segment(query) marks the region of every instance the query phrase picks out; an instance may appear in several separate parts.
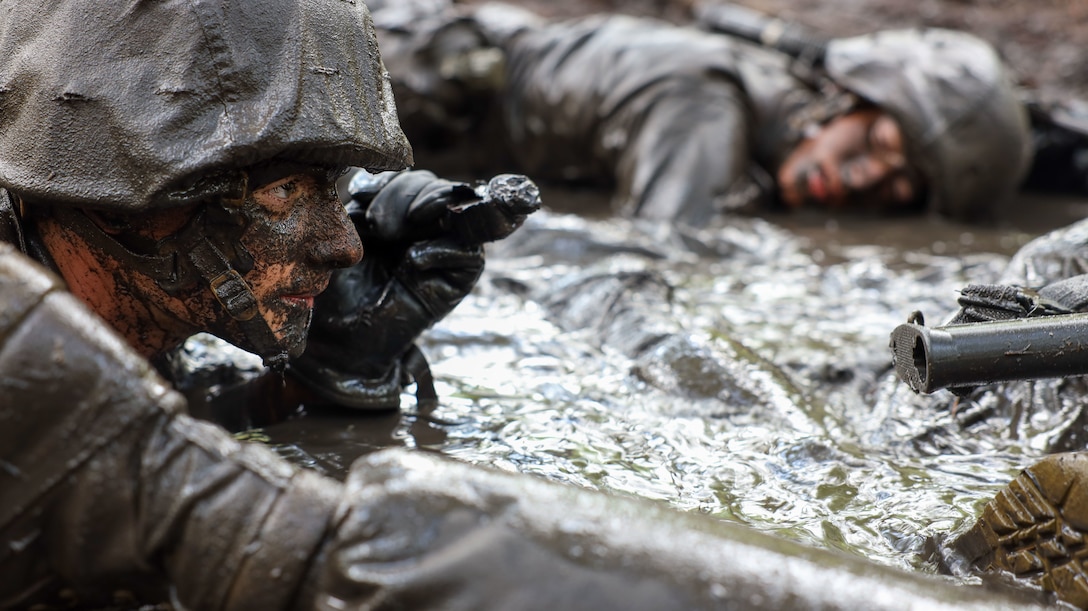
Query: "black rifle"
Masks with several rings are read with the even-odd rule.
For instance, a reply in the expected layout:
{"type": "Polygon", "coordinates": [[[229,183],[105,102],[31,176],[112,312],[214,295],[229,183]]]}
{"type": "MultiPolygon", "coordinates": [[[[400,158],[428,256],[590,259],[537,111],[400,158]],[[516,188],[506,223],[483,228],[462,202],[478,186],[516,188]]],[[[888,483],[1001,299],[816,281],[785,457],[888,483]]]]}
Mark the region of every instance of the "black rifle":
{"type": "Polygon", "coordinates": [[[1088,313],[1063,314],[995,321],[926,327],[917,312],[909,323],[898,325],[891,334],[890,345],[897,375],[917,393],[931,393],[943,388],[962,391],[981,385],[1006,381],[1051,378],[1088,374],[1088,313]]]}
{"type": "Polygon", "coordinates": [[[822,64],[829,38],[820,34],[809,28],[800,24],[783,20],[755,10],[727,2],[703,2],[697,4],[693,10],[696,21],[702,26],[711,31],[736,37],[782,52],[811,66],[815,67],[822,64]]]}

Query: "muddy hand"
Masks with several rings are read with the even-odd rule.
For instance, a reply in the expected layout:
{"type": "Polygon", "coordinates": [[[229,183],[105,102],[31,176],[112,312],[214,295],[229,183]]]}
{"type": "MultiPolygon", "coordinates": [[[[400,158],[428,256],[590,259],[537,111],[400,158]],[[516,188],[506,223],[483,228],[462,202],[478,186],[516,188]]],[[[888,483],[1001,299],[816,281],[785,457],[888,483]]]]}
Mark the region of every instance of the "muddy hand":
{"type": "Polygon", "coordinates": [[[317,298],[306,351],[290,365],[294,375],[330,403],[357,408],[398,408],[401,387],[412,378],[417,384],[417,397],[433,397],[426,361],[413,344],[420,334],[447,314],[471,291],[484,267],[483,243],[507,236],[540,204],[535,185],[522,177],[499,177],[479,192],[462,183],[450,182],[422,170],[379,176],[378,188],[360,191],[347,209],[364,243],[364,259],[354,267],[336,272],[328,290],[317,298]],[[481,209],[470,217],[467,210],[481,209]]]}
{"type": "Polygon", "coordinates": [[[958,302],[961,308],[948,324],[955,324],[1003,320],[1077,312],[1088,310],[1088,274],[1064,279],[1039,289],[1002,285],[968,285],[962,289],[958,302]]]}
{"type": "Polygon", "coordinates": [[[450,206],[449,212],[441,217],[442,226],[464,243],[477,244],[500,240],[510,235],[523,223],[527,216],[540,208],[539,188],[523,175],[504,174],[492,178],[487,185],[477,189],[476,193],[481,199],[450,206]]]}
{"type": "Polygon", "coordinates": [[[365,242],[369,239],[390,242],[446,237],[473,245],[500,240],[508,236],[521,225],[527,216],[540,208],[539,188],[523,175],[505,174],[494,177],[486,184],[474,188],[465,183],[444,180],[425,170],[399,173],[391,178],[386,175],[377,176],[373,184],[381,186],[380,190],[364,189],[352,194],[355,206],[365,210],[365,222],[356,224],[365,242]]]}

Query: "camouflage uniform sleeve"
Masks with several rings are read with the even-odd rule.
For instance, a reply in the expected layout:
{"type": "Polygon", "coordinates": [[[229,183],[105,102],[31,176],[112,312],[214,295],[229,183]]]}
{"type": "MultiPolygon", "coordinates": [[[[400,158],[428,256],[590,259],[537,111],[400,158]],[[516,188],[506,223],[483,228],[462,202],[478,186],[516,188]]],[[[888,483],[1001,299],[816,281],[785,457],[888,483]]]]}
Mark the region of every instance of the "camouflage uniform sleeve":
{"type": "Polygon", "coordinates": [[[730,66],[735,54],[724,37],[711,37],[654,20],[610,16],[557,24],[515,36],[507,45],[509,79],[504,96],[504,113],[513,153],[531,176],[610,184],[616,191],[616,202],[627,215],[699,224],[708,219],[750,165],[750,107],[730,66]]]}
{"type": "Polygon", "coordinates": [[[681,222],[695,226],[702,226],[717,213],[735,207],[730,201],[751,163],[748,128],[750,121],[738,88],[731,81],[709,75],[702,77],[686,75],[660,82],[639,94],[640,99],[631,101],[623,112],[609,119],[602,127],[602,139],[608,140],[615,134],[625,134],[626,145],[620,154],[615,168],[616,204],[630,216],[681,222]]]}
{"type": "Polygon", "coordinates": [[[60,286],[60,282],[5,244],[0,247],[0,450],[0,575],[0,606],[7,608],[38,602],[65,588],[83,604],[111,604],[129,597],[161,602],[169,592],[186,609],[285,608],[304,594],[299,591],[320,552],[341,487],[312,473],[297,471],[264,448],[237,443],[218,427],[196,422],[183,414],[184,401],[115,334],[60,286]]]}

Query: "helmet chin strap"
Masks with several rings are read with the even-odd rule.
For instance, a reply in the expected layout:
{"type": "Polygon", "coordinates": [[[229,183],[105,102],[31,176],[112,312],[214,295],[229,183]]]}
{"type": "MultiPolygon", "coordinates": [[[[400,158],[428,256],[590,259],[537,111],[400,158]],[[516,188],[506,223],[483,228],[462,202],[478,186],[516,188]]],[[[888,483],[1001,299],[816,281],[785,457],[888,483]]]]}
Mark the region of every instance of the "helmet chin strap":
{"type": "Polygon", "coordinates": [[[105,232],[82,211],[58,207],[64,221],[74,226],[87,241],[119,261],[150,276],[166,293],[175,295],[183,288],[199,281],[206,285],[229,316],[237,322],[254,352],[261,356],[266,366],[277,372],[282,372],[288,361],[287,351],[260,314],[257,300],[250,286],[224,253],[209,237],[205,222],[208,210],[201,207],[182,230],[156,243],[153,255],[137,254],[105,232]]]}
{"type": "Polygon", "coordinates": [[[260,315],[257,300],[250,286],[238,271],[233,268],[225,255],[205,236],[188,251],[187,259],[198,271],[219,303],[240,326],[247,339],[262,358],[265,366],[278,373],[283,372],[288,362],[288,354],[274,334],[264,317],[260,315]]]}

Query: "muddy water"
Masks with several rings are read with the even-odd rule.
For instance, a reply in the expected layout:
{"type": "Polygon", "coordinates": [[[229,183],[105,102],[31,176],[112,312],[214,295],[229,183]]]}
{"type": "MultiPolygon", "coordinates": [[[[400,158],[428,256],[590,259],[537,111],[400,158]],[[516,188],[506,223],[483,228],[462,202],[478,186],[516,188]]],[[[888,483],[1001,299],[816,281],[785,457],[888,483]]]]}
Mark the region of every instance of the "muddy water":
{"type": "Polygon", "coordinates": [[[1082,202],[1025,202],[1025,216],[1012,228],[968,228],[922,219],[849,219],[812,215],[749,219],[687,236],[662,227],[544,212],[508,242],[491,250],[487,271],[476,290],[451,316],[428,333],[422,347],[430,357],[442,402],[430,416],[415,415],[409,394],[405,394],[406,415],[361,415],[312,411],[310,417],[267,430],[282,454],[338,477],[356,456],[391,443],[438,451],[465,461],[616,493],[643,497],[824,547],[837,548],[892,565],[932,571],[922,553],[928,540],[969,527],[982,503],[1039,454],[1021,441],[998,435],[977,436],[961,414],[951,413],[949,397],[935,397],[924,419],[893,419],[889,408],[902,391],[889,373],[888,333],[914,309],[922,310],[931,322],[951,313],[959,286],[997,279],[1011,253],[1040,232],[1084,215],[1082,202]],[[600,300],[577,298],[581,286],[616,277],[654,279],[638,286],[672,287],[668,302],[633,290],[600,300]],[[645,314],[638,326],[616,332],[605,320],[623,299],[645,314]],[[643,333],[648,325],[667,339],[639,352],[623,339],[643,333]],[[945,438],[939,451],[925,441],[935,427],[945,438]]]}

